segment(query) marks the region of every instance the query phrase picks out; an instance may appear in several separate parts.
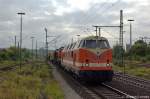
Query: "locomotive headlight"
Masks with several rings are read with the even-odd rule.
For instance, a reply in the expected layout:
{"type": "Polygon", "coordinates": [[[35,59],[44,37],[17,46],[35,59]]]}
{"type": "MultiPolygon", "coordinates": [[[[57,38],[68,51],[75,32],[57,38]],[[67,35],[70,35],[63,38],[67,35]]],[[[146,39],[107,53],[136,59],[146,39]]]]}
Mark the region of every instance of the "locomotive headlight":
{"type": "Polygon", "coordinates": [[[85,63],[85,66],[89,66],[89,63],[85,63]]]}
{"type": "Polygon", "coordinates": [[[82,66],[89,66],[89,63],[82,63],[82,66]]]}
{"type": "Polygon", "coordinates": [[[85,61],[85,66],[89,66],[89,60],[87,58],[85,61]]]}
{"type": "Polygon", "coordinates": [[[107,62],[106,66],[110,66],[109,62],[108,64],[107,62]]]}
{"type": "Polygon", "coordinates": [[[109,60],[107,60],[106,66],[110,66],[109,60]]]}

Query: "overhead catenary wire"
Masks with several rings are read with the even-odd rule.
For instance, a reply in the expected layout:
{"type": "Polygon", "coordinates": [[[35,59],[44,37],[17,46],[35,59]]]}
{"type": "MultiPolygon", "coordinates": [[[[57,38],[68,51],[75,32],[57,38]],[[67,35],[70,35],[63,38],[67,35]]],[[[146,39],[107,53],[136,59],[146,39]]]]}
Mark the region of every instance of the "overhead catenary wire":
{"type": "MultiPolygon", "coordinates": [[[[99,13],[101,13],[100,17],[104,16],[104,14],[106,14],[106,11],[107,11],[118,4],[121,0],[117,0],[116,2],[113,3],[111,3],[112,4],[103,9],[103,8],[100,9],[100,11],[98,10],[99,13]],[[105,12],[105,13],[104,13],[105,12]]],[[[89,21],[92,20],[98,14],[90,15],[91,17],[88,17],[88,16],[86,18],[84,18],[84,20],[89,21]]],[[[108,3],[105,4],[105,5],[102,5],[102,7],[104,7],[105,5],[108,4],[108,3]]],[[[98,8],[101,7],[100,5],[98,8]]],[[[106,1],[107,2],[107,1],[106,1]]],[[[110,3],[109,3],[110,4],[110,3]]]]}
{"type": "Polygon", "coordinates": [[[119,39],[119,37],[117,37],[111,33],[107,31],[103,28],[102,31],[103,31],[108,34],[112,37],[116,39],[119,39]]]}
{"type": "MultiPolygon", "coordinates": [[[[120,0],[118,0],[115,2],[114,3],[111,3],[111,5],[110,5],[105,8],[105,7],[107,4],[110,4],[110,3],[107,3],[107,1],[102,4],[102,6],[95,6],[95,5],[92,5],[92,7],[90,9],[93,10],[95,7],[97,7],[98,10],[101,7],[101,8],[99,12],[104,12],[106,10],[110,9],[111,8],[114,7],[118,2],[120,2],[120,0]]],[[[86,13],[86,16],[84,18],[85,21],[87,21],[88,23],[89,19],[91,19],[96,16],[97,14],[94,15],[90,15],[91,17],[88,16],[89,15],[89,12],[86,13]]],[[[78,23],[81,23],[81,20],[83,24],[85,23],[82,18],[78,21],[78,23]]],[[[82,25],[83,28],[85,25],[82,25]]],[[[69,26],[70,29],[72,26],[69,26]]],[[[76,27],[76,28],[78,27],[79,28],[79,26],[76,27]]],[[[75,26],[73,28],[75,28],[75,26]]],[[[87,25],[86,25],[87,26],[87,25]]],[[[80,26],[81,27],[81,26],[80,26]]],[[[79,33],[78,33],[79,34],[79,33]]]]}
{"type": "MultiPolygon", "coordinates": [[[[101,10],[105,5],[104,4],[101,6],[97,6],[99,7],[95,6],[95,4],[93,4],[91,8],[90,6],[90,9],[93,10],[97,7],[98,10],[100,7],[101,7],[101,10]]],[[[87,20],[89,16],[88,17],[89,11],[87,11],[86,13],[86,17],[85,15],[84,19],[87,20]]],[[[79,23],[82,21],[82,18],[80,18],[79,23]]],[[[106,3],[105,1],[104,3],[106,3]]],[[[91,10],[91,12],[92,12],[92,11],[91,10]]]]}
{"type": "MultiPolygon", "coordinates": [[[[85,17],[84,18],[85,21],[88,21],[89,17],[89,15],[88,17],[89,12],[87,12],[85,17]]],[[[107,3],[106,4],[107,1],[103,3],[106,3],[101,6],[98,6],[99,7],[97,9],[101,7],[101,10],[104,6],[105,8],[105,6],[107,3]]],[[[89,8],[93,10],[96,6],[97,8],[97,6],[93,5],[91,6],[93,7],[89,8]]],[[[79,21],[78,22],[78,23],[82,23],[80,22],[83,21],[81,17],[79,21]]],[[[79,26],[76,26],[76,28],[79,28],[79,26]]],[[[74,25],[73,27],[75,27],[74,25]]],[[[83,25],[82,27],[84,27],[83,25]]],[[[91,16],[91,15],[90,14],[90,16],[91,16]]],[[[80,25],[80,27],[81,27],[81,26],[80,25]]]]}
{"type": "MultiPolygon", "coordinates": [[[[115,6],[122,0],[117,0],[116,2],[113,3],[111,3],[112,4],[106,7],[105,9],[106,4],[108,4],[108,3],[106,3],[107,1],[105,3],[104,2],[102,6],[98,6],[97,10],[99,7],[103,7],[100,9],[99,13],[102,13],[102,15],[100,17],[102,17],[104,15],[103,12],[105,12],[106,13],[106,11],[114,7],[115,6]],[[101,10],[102,9],[102,10],[101,10]]],[[[84,20],[87,22],[93,19],[97,14],[93,15],[90,17],[88,15],[89,12],[88,11],[86,17],[84,17],[84,20]]],[[[94,5],[91,7],[91,9],[94,9],[95,7],[94,5]]],[[[81,23],[82,20],[82,17],[81,20],[78,22],[81,23]]],[[[84,24],[85,22],[83,21],[82,23],[84,24]],[[83,22],[84,22],[84,23],[83,22]]],[[[109,4],[110,4],[110,3],[109,4]]],[[[83,25],[84,26],[84,25],[83,25]]],[[[87,25],[86,26],[87,26],[87,25]]]]}

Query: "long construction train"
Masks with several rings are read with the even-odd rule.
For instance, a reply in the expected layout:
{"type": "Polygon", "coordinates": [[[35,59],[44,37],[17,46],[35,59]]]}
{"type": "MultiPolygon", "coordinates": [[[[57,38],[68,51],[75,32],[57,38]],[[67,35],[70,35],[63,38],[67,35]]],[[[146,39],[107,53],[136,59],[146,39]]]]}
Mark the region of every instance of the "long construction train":
{"type": "Polygon", "coordinates": [[[55,51],[54,53],[50,55],[50,60],[54,63],[58,64],[72,75],[77,77],[84,81],[101,82],[111,81],[113,76],[112,63],[112,50],[110,47],[108,40],[105,38],[104,37],[92,36],[93,37],[89,37],[82,39],[81,40],[70,44],[66,46],[56,50],[55,51]]]}

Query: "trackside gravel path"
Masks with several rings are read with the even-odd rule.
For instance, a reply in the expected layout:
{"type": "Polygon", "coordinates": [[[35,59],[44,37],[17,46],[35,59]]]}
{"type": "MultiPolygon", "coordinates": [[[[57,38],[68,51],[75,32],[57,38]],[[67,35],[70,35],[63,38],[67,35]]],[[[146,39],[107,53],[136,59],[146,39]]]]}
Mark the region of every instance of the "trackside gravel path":
{"type": "Polygon", "coordinates": [[[59,82],[62,89],[64,91],[65,99],[83,99],[70,87],[60,74],[54,66],[53,68],[53,74],[56,80],[59,82]]]}

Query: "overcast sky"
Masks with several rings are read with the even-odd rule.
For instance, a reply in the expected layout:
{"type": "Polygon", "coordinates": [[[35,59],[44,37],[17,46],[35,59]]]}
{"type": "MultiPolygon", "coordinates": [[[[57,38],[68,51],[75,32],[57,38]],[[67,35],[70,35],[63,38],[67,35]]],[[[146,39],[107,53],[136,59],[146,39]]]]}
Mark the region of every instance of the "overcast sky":
{"type": "MultiPolygon", "coordinates": [[[[150,37],[149,27],[150,25],[150,0],[0,0],[0,48],[7,47],[14,44],[14,36],[17,35],[17,41],[19,40],[20,24],[20,16],[16,12],[24,12],[27,14],[23,18],[23,47],[31,48],[31,36],[35,37],[34,41],[37,40],[39,47],[44,47],[45,37],[45,33],[44,28],[46,27],[48,30],[48,36],[58,36],[57,43],[57,48],[61,45],[66,44],[71,41],[71,39],[77,40],[76,35],[81,35],[81,37],[92,35],[95,35],[93,25],[119,25],[119,11],[122,9],[124,13],[124,32],[125,30],[124,39],[124,44],[129,43],[129,24],[128,19],[133,19],[136,21],[132,22],[133,28],[133,41],[137,40],[142,36],[150,37]]],[[[102,28],[102,36],[107,37],[112,45],[118,41],[119,33],[119,28],[102,28]]],[[[50,49],[55,46],[53,43],[50,43],[50,49]]],[[[55,38],[53,37],[49,37],[49,42],[55,38]]]]}

